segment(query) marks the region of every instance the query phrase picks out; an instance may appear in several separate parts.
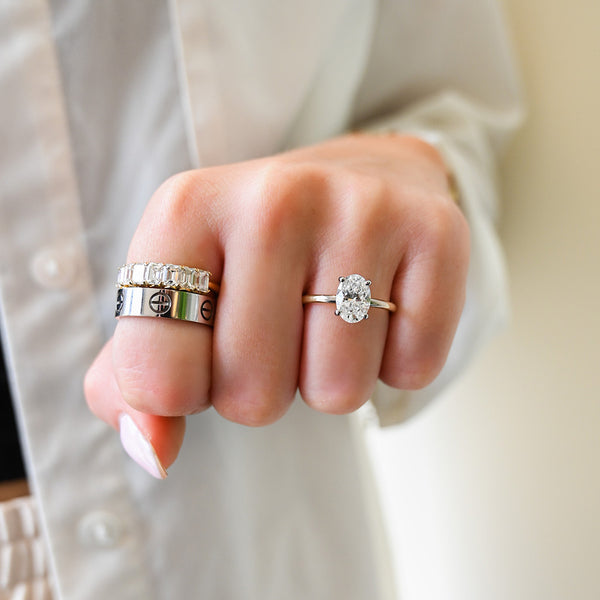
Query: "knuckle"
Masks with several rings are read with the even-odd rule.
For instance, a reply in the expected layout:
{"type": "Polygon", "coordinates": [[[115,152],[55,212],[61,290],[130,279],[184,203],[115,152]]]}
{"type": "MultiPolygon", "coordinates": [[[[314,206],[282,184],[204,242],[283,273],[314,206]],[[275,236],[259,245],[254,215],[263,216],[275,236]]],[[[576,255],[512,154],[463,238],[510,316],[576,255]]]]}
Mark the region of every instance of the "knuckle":
{"type": "Polygon", "coordinates": [[[154,415],[171,417],[188,415],[198,412],[205,406],[206,402],[202,400],[204,395],[194,386],[187,385],[174,378],[169,378],[159,375],[153,375],[150,369],[134,365],[120,365],[114,369],[116,377],[121,394],[125,402],[138,411],[154,415]]]}
{"type": "Polygon", "coordinates": [[[454,251],[465,247],[469,237],[467,222],[459,208],[444,197],[431,202],[424,208],[420,240],[425,247],[434,251],[441,252],[451,249],[454,251]]]}
{"type": "Polygon", "coordinates": [[[198,215],[202,215],[203,222],[210,226],[212,217],[211,206],[216,204],[216,199],[222,195],[222,191],[216,181],[198,171],[186,171],[172,176],[159,186],[150,201],[132,241],[129,254],[135,255],[146,256],[148,244],[164,244],[164,240],[170,240],[175,232],[187,232],[190,228],[190,224],[198,220],[198,215]]]}
{"type": "Polygon", "coordinates": [[[325,170],[318,165],[312,164],[292,164],[282,161],[272,161],[261,171],[257,192],[254,196],[257,203],[264,210],[256,212],[269,220],[268,224],[273,226],[286,225],[290,219],[295,219],[302,215],[307,207],[317,204],[316,200],[323,196],[327,177],[325,170]]]}
{"type": "Polygon", "coordinates": [[[393,215],[394,205],[391,201],[391,191],[388,183],[383,178],[368,174],[347,170],[339,174],[341,181],[339,186],[340,210],[340,222],[345,231],[350,234],[371,236],[374,231],[380,236],[388,236],[396,226],[397,220],[393,215]]]}
{"type": "Polygon", "coordinates": [[[426,369],[419,370],[407,370],[401,373],[399,377],[393,379],[390,385],[400,389],[414,391],[423,389],[433,382],[437,373],[434,374],[433,372],[426,369]]]}
{"type": "Polygon", "coordinates": [[[243,209],[245,219],[238,219],[238,226],[254,244],[265,252],[273,252],[284,244],[288,245],[294,240],[303,239],[319,225],[320,205],[325,193],[326,175],[319,166],[291,164],[285,161],[273,159],[263,166],[257,174],[251,193],[245,198],[243,209]]]}
{"type": "Polygon", "coordinates": [[[369,393],[359,390],[359,386],[353,387],[342,385],[338,385],[330,387],[313,388],[301,387],[301,395],[306,404],[319,412],[335,415],[343,415],[353,412],[362,406],[369,398],[369,393]]]}
{"type": "Polygon", "coordinates": [[[138,411],[163,416],[180,416],[197,412],[208,403],[210,375],[196,365],[195,358],[190,358],[187,353],[178,353],[178,345],[171,345],[163,350],[153,351],[156,345],[156,330],[140,326],[149,324],[133,321],[120,322],[115,332],[112,363],[116,381],[123,400],[138,411]]]}
{"type": "Polygon", "coordinates": [[[227,420],[246,426],[255,427],[265,426],[274,423],[284,415],[290,402],[283,402],[281,398],[261,392],[248,390],[244,391],[238,390],[235,394],[213,398],[213,405],[216,411],[227,420]]]}
{"type": "Polygon", "coordinates": [[[410,357],[404,357],[393,365],[387,364],[380,374],[380,379],[388,385],[397,389],[408,390],[419,390],[424,388],[433,382],[440,372],[444,365],[446,357],[445,353],[427,350],[419,354],[416,354],[410,357]]]}
{"type": "Polygon", "coordinates": [[[352,170],[345,169],[338,175],[342,182],[341,184],[344,189],[345,194],[357,204],[378,207],[385,203],[390,193],[389,183],[382,177],[373,174],[352,170]]]}
{"type": "Polygon", "coordinates": [[[155,387],[146,375],[145,369],[137,364],[124,364],[120,362],[115,365],[115,377],[121,394],[125,402],[135,409],[145,413],[156,414],[162,411],[162,399],[160,395],[160,390],[155,387]]]}
{"type": "Polygon", "coordinates": [[[188,218],[190,210],[196,210],[200,207],[214,203],[217,198],[222,195],[222,190],[217,181],[210,177],[205,172],[198,170],[190,170],[173,175],[160,186],[155,194],[156,201],[161,205],[164,212],[173,218],[188,218]]]}
{"type": "Polygon", "coordinates": [[[198,192],[199,183],[193,172],[190,171],[174,175],[164,182],[158,189],[153,197],[152,201],[157,204],[157,211],[160,222],[165,222],[172,226],[172,225],[180,222],[184,222],[188,219],[189,213],[197,198],[202,197],[198,192]]]}
{"type": "Polygon", "coordinates": [[[330,176],[329,169],[318,161],[291,161],[280,158],[276,158],[267,162],[260,171],[259,184],[265,193],[286,197],[294,195],[307,188],[311,194],[316,190],[321,190],[327,186],[330,176]]]}

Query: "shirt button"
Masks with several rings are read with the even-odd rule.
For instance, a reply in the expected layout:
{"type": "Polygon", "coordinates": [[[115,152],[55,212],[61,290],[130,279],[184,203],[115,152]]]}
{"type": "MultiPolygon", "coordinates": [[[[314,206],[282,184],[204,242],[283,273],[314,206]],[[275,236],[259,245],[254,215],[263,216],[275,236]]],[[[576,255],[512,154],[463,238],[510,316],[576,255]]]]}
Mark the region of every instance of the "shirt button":
{"type": "Polygon", "coordinates": [[[84,545],[89,547],[104,548],[115,548],[119,543],[123,535],[124,528],[121,519],[111,512],[105,511],[94,511],[86,515],[80,520],[78,528],[78,534],[80,542],[84,545]]]}
{"type": "Polygon", "coordinates": [[[30,266],[33,277],[38,284],[45,288],[52,289],[57,289],[67,287],[73,283],[76,273],[76,259],[73,252],[69,249],[65,247],[48,247],[41,250],[33,256],[30,266]]]}

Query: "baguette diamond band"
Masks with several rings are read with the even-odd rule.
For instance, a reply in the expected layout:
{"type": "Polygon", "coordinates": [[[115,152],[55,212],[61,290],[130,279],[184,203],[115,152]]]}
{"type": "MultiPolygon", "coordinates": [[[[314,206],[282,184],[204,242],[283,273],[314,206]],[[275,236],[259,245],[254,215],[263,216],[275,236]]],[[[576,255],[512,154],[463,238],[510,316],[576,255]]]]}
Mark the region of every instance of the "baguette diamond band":
{"type": "Polygon", "coordinates": [[[345,321],[349,323],[356,323],[368,318],[368,312],[370,308],[380,308],[395,312],[397,308],[394,303],[386,301],[371,298],[371,282],[360,275],[354,274],[346,277],[339,277],[339,285],[336,295],[304,295],[302,298],[303,304],[312,303],[329,303],[336,304],[336,309],[335,314],[339,316],[345,321]]]}
{"type": "Polygon", "coordinates": [[[211,290],[217,294],[220,288],[217,284],[210,282],[210,272],[200,269],[177,265],[149,262],[144,263],[130,263],[118,268],[117,287],[148,287],[181,290],[198,293],[207,293],[211,290]]]}

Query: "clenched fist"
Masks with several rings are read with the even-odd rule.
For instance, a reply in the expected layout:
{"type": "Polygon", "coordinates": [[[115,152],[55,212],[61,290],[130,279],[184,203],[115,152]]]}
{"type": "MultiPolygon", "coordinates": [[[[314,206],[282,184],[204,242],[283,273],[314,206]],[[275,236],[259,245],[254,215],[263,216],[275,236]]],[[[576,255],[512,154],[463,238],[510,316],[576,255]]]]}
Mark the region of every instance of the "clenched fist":
{"type": "Polygon", "coordinates": [[[187,265],[209,270],[220,285],[214,328],[182,321],[127,317],[119,320],[115,333],[88,372],[85,388],[89,406],[95,414],[119,430],[127,450],[155,476],[165,476],[163,468],[175,461],[184,433],[184,417],[213,406],[225,419],[252,426],[271,424],[286,412],[298,388],[305,402],[318,411],[340,414],[358,409],[369,397],[378,378],[399,389],[422,388],[436,377],[446,359],[463,305],[469,253],[469,231],[465,220],[450,195],[447,170],[435,149],[411,136],[356,134],[271,157],[182,173],[166,181],[152,197],[131,243],[127,262],[157,262],[187,265]],[[339,276],[359,273],[371,281],[372,297],[395,302],[398,311],[370,310],[368,319],[352,325],[335,316],[333,305],[301,303],[305,294],[335,294],[339,276]]]}

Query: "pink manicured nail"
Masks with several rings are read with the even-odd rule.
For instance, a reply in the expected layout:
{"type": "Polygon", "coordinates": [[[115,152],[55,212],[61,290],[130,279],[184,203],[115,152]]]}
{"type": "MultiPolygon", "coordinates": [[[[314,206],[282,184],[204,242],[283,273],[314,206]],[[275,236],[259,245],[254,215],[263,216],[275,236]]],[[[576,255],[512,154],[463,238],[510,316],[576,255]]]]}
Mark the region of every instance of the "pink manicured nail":
{"type": "Polygon", "coordinates": [[[160,461],[153,446],[139,429],[131,417],[124,412],[119,418],[121,443],[128,455],[144,469],[154,477],[160,479],[166,479],[167,473],[160,461]]]}

